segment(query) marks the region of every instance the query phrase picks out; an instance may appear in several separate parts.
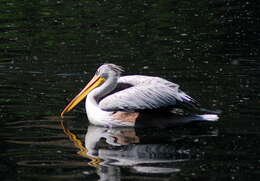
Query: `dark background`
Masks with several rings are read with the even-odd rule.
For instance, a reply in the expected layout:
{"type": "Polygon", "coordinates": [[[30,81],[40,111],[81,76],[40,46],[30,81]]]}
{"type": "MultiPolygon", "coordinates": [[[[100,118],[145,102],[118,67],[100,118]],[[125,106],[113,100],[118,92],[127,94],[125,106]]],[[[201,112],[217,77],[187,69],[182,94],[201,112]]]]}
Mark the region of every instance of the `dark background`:
{"type": "MultiPolygon", "coordinates": [[[[245,1],[234,0],[200,1],[153,0],[147,1],[114,1],[78,0],[58,1],[40,0],[36,1],[28,0],[0,0],[0,116],[1,156],[0,173],[3,180],[61,180],[70,178],[79,179],[97,180],[98,176],[93,168],[87,165],[87,160],[77,155],[74,146],[63,133],[59,124],[59,114],[67,103],[85,84],[93,75],[98,66],[108,62],[117,64],[125,67],[125,74],[142,74],[159,76],[180,84],[182,89],[198,100],[206,108],[223,110],[218,123],[214,125],[218,131],[218,136],[212,140],[208,139],[203,151],[209,154],[194,165],[202,165],[207,170],[203,173],[190,166],[184,167],[177,175],[178,180],[189,180],[202,178],[213,180],[251,180],[259,178],[259,154],[260,106],[259,79],[260,65],[259,61],[260,33],[259,3],[253,0],[245,1]],[[89,170],[89,175],[82,174],[84,169],[89,170]],[[84,167],[74,163],[83,162],[84,167]]],[[[75,112],[74,116],[83,121],[77,121],[75,130],[83,138],[87,125],[86,116],[75,112]]],[[[137,175],[140,180],[145,179],[147,175],[133,174],[128,167],[125,172],[121,173],[120,178],[131,178],[137,175]]],[[[160,179],[173,178],[172,174],[160,179]]],[[[183,164],[192,165],[195,163],[188,161],[183,164]]],[[[168,137],[173,137],[169,132],[168,137]]]]}

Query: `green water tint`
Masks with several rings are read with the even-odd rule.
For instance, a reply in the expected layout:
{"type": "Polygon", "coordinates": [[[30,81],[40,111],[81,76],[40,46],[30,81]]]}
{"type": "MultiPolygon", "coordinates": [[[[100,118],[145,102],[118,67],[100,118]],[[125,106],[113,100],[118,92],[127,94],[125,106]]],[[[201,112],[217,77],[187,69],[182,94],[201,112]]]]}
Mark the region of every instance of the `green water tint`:
{"type": "Polygon", "coordinates": [[[160,1],[76,1],[1,1],[0,12],[0,53],[0,138],[0,176],[1,180],[107,180],[193,180],[197,179],[212,180],[257,180],[259,176],[259,104],[259,32],[260,26],[258,12],[259,7],[255,1],[220,1],[216,2],[160,1]],[[77,154],[79,150],[64,132],[58,116],[71,98],[83,88],[93,75],[99,65],[106,62],[111,62],[125,67],[125,74],[141,74],[159,76],[180,84],[182,89],[200,102],[203,107],[210,109],[219,109],[223,112],[217,124],[201,124],[179,128],[163,129],[145,129],[115,130],[89,127],[83,104],[70,114],[71,118],[66,118],[67,129],[77,136],[85,148],[85,137],[94,130],[104,136],[93,145],[91,156],[99,157],[102,161],[94,166],[90,164],[92,159],[77,154]]]}

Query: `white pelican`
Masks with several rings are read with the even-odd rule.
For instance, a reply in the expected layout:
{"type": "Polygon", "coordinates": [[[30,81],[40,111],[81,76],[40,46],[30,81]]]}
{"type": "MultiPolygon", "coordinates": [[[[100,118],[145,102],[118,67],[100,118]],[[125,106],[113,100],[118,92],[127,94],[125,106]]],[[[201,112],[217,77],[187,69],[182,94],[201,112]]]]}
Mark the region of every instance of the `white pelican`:
{"type": "MultiPolygon", "coordinates": [[[[179,85],[176,84],[159,77],[145,76],[140,75],[120,76],[123,70],[122,67],[112,64],[105,64],[99,67],[95,75],[92,79],[86,86],[66,107],[61,114],[62,118],[65,113],[70,111],[87,96],[85,103],[86,112],[90,122],[95,125],[101,125],[106,127],[127,126],[136,126],[139,120],[146,117],[141,113],[148,113],[149,120],[155,119],[157,123],[162,124],[162,120],[155,116],[154,114],[159,112],[154,110],[164,110],[164,113],[160,115],[160,117],[165,116],[168,120],[172,117],[165,111],[175,107],[179,107],[197,111],[200,109],[198,104],[195,100],[179,89],[179,85]]],[[[214,121],[218,119],[217,114],[206,114],[201,116],[201,120],[206,121],[214,121]]],[[[151,120],[145,123],[149,125],[155,124],[151,120]]]]}

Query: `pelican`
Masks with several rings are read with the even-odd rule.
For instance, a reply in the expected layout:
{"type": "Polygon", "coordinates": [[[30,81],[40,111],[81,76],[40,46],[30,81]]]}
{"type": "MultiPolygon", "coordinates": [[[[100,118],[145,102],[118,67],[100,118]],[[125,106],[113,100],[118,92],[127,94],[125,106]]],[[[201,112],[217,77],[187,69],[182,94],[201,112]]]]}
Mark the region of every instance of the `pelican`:
{"type": "MultiPolygon", "coordinates": [[[[139,120],[146,117],[142,115],[147,114],[149,119],[161,124],[172,121],[165,121],[156,117],[154,113],[157,115],[161,111],[160,117],[165,116],[169,120],[172,114],[171,112],[172,108],[180,107],[188,110],[191,112],[195,112],[201,109],[197,101],[188,95],[179,88],[179,85],[159,77],[137,75],[121,76],[123,69],[122,67],[114,64],[104,64],[99,67],[91,81],[83,89],[65,108],[61,114],[61,118],[65,113],[70,111],[86,97],[85,106],[88,119],[92,124],[108,127],[136,126],[139,120]]],[[[215,114],[206,114],[200,116],[202,121],[216,121],[219,117],[215,114]]],[[[155,123],[151,121],[145,122],[149,126],[155,123]]]]}

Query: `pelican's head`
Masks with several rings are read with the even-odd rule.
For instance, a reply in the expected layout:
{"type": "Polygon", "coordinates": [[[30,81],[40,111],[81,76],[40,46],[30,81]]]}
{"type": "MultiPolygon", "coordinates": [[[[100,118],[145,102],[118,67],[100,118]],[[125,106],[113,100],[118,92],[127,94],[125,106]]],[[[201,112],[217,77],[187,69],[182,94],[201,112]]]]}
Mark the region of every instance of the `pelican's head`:
{"type": "Polygon", "coordinates": [[[120,66],[113,64],[104,64],[97,69],[99,70],[97,70],[95,75],[98,76],[108,79],[106,78],[110,77],[120,77],[121,73],[123,72],[123,68],[120,66]]]}
{"type": "Polygon", "coordinates": [[[118,66],[114,64],[103,64],[103,65],[99,67],[91,81],[87,84],[83,90],[74,98],[72,100],[65,108],[61,114],[61,117],[63,117],[64,113],[71,111],[74,108],[89,94],[89,92],[103,84],[108,78],[112,77],[113,78],[119,78],[123,70],[122,67],[118,66]]]}

